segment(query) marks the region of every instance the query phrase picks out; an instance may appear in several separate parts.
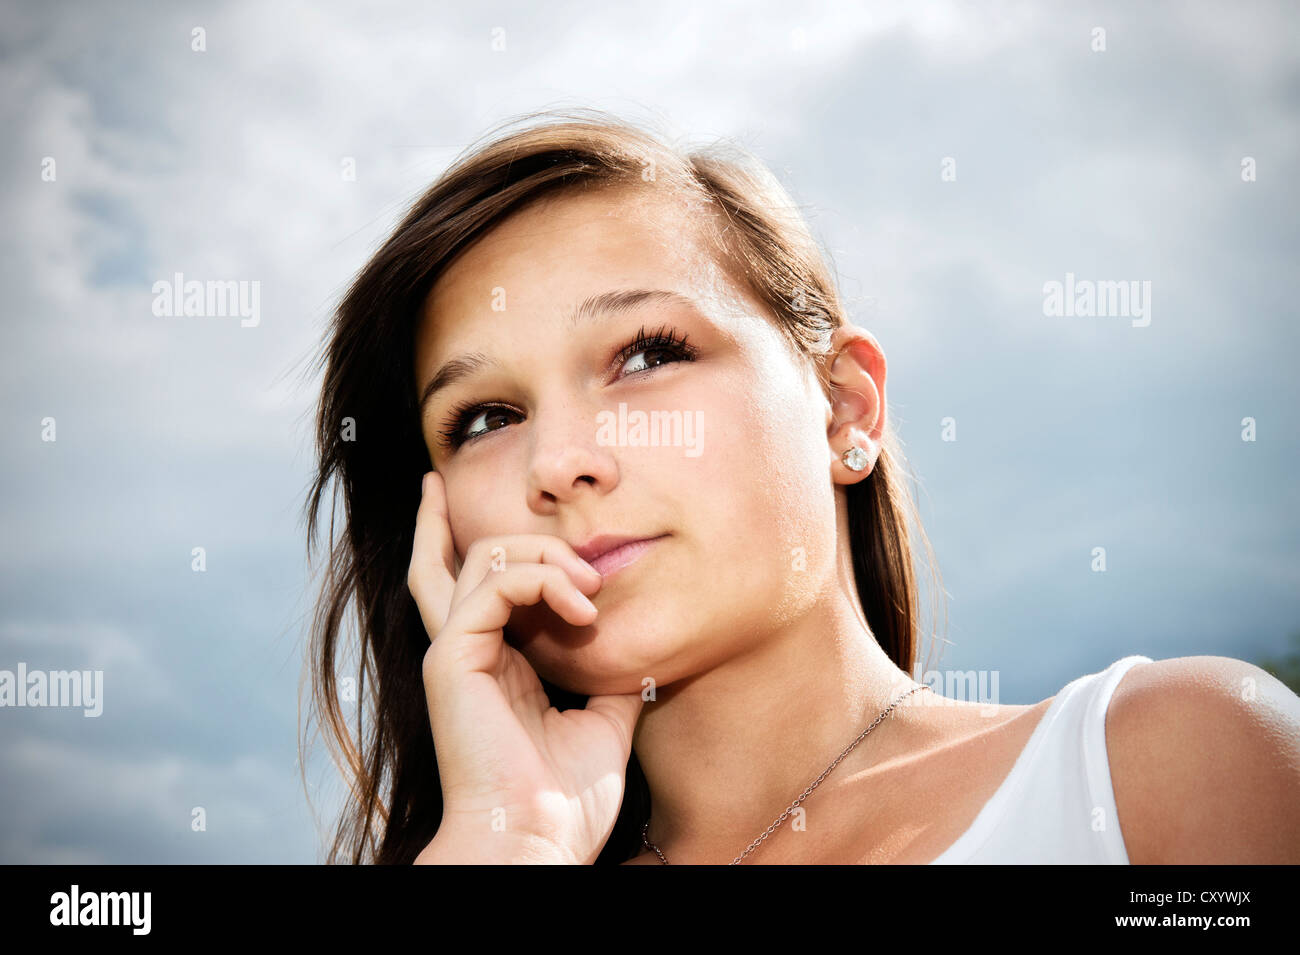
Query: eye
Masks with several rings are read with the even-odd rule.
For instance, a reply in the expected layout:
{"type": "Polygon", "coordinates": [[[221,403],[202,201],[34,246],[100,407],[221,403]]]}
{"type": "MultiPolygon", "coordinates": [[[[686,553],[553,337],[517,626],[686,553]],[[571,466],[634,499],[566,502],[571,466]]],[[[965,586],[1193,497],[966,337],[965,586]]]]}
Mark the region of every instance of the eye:
{"type": "Polygon", "coordinates": [[[500,428],[485,426],[489,423],[511,415],[520,416],[520,413],[505,405],[464,403],[453,408],[449,414],[450,427],[441,432],[443,446],[454,450],[468,441],[500,428]],[[484,421],[484,427],[477,427],[467,431],[469,425],[477,425],[484,421]]]}
{"type": "Polygon", "coordinates": [[[635,368],[626,373],[635,374],[666,363],[695,360],[697,350],[694,346],[688,345],[686,336],[678,336],[676,331],[665,326],[648,336],[643,325],[636,337],[617,354],[615,361],[621,364],[639,364],[643,367],[635,368]],[[638,355],[656,353],[669,356],[669,360],[651,364],[644,359],[638,363],[634,363],[630,360],[638,355]]]}
{"type": "MultiPolygon", "coordinates": [[[[633,340],[621,348],[610,364],[632,366],[623,376],[645,374],[665,364],[695,360],[698,350],[687,342],[687,337],[666,326],[648,335],[643,325],[633,340]],[[660,355],[660,360],[652,362],[647,357],[633,363],[634,357],[660,355]]],[[[454,451],[467,443],[505,426],[491,427],[491,422],[510,417],[522,418],[522,412],[503,404],[464,402],[455,406],[448,414],[449,427],[441,431],[441,445],[454,451]]]]}

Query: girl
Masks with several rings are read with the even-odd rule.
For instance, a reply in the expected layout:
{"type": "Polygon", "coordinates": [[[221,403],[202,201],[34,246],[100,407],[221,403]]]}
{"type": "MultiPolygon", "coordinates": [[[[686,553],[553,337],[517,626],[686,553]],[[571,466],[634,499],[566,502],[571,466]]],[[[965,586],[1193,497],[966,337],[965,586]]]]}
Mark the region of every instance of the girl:
{"type": "Polygon", "coordinates": [[[685,155],[630,124],[584,110],[511,131],[461,159],[426,192],[360,274],[339,308],[330,339],[318,421],[319,469],[308,503],[310,541],[329,479],[344,496],[345,534],[335,542],[311,644],[314,699],[351,783],[352,799],[328,858],[389,863],[1300,862],[1300,699],[1256,666],[1222,657],[1124,658],[1032,706],[949,701],[915,680],[919,601],[907,529],[917,515],[901,480],[903,462],[887,411],[885,355],[873,335],[848,323],[829,269],[789,197],[762,165],[724,150],[685,155]],[[372,707],[354,742],[338,697],[334,666],[349,602],[358,612],[360,694],[372,707]]]}

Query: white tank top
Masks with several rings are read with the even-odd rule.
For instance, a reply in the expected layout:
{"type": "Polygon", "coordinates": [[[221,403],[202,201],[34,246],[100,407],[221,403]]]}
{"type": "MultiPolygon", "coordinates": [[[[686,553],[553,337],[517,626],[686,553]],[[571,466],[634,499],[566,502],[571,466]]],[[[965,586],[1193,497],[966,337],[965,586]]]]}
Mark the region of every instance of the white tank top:
{"type": "Polygon", "coordinates": [[[1148,656],[1132,655],[1119,659],[1102,671],[1077,678],[1065,686],[1052,701],[1005,780],[985,804],[968,830],[930,864],[1130,864],[1118,822],[1105,739],[1105,721],[1109,700],[1124,674],[1134,665],[1152,662],[1148,656]]]}

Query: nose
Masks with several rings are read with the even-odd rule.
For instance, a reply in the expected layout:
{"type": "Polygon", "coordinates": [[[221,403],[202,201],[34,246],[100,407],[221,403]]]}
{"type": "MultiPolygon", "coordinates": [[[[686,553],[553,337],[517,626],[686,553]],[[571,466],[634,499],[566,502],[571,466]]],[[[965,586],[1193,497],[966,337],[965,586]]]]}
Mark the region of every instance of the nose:
{"type": "Polygon", "coordinates": [[[559,502],[569,502],[582,493],[606,494],[616,485],[618,478],[617,464],[610,449],[597,441],[598,429],[595,413],[571,405],[535,413],[528,469],[528,492],[530,508],[539,513],[547,513],[559,502]]]}

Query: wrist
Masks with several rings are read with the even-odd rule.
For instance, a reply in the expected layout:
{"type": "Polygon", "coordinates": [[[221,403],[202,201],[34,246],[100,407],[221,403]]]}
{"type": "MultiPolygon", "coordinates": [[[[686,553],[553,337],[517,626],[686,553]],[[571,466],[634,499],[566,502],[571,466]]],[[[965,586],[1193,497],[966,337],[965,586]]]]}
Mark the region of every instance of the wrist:
{"type": "Polygon", "coordinates": [[[586,864],[565,847],[550,840],[528,833],[496,831],[469,832],[461,828],[451,828],[444,823],[430,843],[416,857],[413,864],[454,865],[565,865],[586,864]]]}

